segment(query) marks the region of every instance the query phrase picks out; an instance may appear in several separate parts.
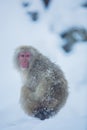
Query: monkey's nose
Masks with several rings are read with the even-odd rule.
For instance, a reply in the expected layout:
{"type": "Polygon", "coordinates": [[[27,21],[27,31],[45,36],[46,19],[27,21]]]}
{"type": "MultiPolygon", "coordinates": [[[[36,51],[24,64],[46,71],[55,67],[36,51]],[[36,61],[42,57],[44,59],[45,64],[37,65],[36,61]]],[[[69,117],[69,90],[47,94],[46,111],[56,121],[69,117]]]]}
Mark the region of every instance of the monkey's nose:
{"type": "Polygon", "coordinates": [[[28,12],[28,16],[29,14],[30,16],[33,21],[37,21],[38,19],[38,12],[28,12]]]}

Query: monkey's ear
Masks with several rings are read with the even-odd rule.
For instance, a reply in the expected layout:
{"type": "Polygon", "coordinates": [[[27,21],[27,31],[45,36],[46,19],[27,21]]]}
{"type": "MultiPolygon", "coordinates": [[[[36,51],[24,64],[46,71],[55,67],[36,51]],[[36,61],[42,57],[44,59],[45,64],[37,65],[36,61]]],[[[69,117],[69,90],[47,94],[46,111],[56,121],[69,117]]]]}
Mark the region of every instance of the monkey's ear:
{"type": "Polygon", "coordinates": [[[41,0],[43,1],[46,8],[48,7],[51,1],[52,0],[41,0]]]}

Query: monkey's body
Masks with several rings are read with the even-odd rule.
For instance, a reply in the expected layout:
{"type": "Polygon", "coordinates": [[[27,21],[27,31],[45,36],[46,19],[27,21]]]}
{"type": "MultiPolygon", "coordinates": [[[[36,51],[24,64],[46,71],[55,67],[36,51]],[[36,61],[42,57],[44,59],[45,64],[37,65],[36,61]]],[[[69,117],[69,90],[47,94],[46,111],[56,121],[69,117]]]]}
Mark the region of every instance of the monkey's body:
{"type": "MultiPolygon", "coordinates": [[[[68,95],[68,91],[67,82],[63,74],[63,73],[59,67],[53,63],[47,58],[41,54],[36,50],[34,51],[37,51],[37,55],[34,58],[32,64],[28,69],[29,70],[23,70],[22,72],[25,79],[24,80],[24,84],[21,90],[21,94],[20,99],[21,105],[25,112],[30,115],[41,119],[42,120],[46,119],[56,114],[61,108],[65,103],[68,95]]],[[[30,47],[30,49],[34,49],[30,47]]],[[[36,52],[35,53],[36,55],[36,52]]]]}

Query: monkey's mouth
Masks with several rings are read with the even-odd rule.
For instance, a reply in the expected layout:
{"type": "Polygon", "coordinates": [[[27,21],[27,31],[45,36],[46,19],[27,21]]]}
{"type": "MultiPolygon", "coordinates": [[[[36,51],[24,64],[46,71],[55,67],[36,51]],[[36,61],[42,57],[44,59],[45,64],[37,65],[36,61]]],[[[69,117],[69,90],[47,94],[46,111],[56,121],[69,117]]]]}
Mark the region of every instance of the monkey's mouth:
{"type": "Polygon", "coordinates": [[[25,62],[22,62],[21,65],[22,68],[28,68],[29,67],[29,63],[25,62]]]}

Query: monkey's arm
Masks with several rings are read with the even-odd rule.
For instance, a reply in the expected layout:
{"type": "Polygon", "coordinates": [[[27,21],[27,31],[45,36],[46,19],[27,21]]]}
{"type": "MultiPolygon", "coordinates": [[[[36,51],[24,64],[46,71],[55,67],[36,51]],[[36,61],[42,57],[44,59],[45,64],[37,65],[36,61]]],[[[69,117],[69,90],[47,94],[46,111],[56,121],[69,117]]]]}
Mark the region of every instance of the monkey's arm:
{"type": "Polygon", "coordinates": [[[22,87],[21,92],[21,102],[22,106],[26,113],[30,114],[29,115],[37,117],[41,119],[42,120],[43,120],[50,117],[50,116],[55,115],[57,111],[59,111],[61,107],[65,104],[68,93],[67,92],[67,84],[66,80],[61,78],[57,80],[59,80],[59,82],[54,81],[50,76],[50,81],[49,83],[48,79],[44,78],[39,83],[34,91],[32,91],[31,86],[29,89],[29,85],[27,88],[26,86],[22,87]]]}
{"type": "Polygon", "coordinates": [[[65,101],[68,94],[67,89],[67,83],[65,79],[64,81],[62,81],[56,84],[48,84],[41,82],[41,84],[39,84],[34,95],[36,98],[38,100],[43,103],[47,103],[45,105],[49,106],[49,107],[58,105],[59,104],[62,102],[63,102],[64,99],[65,101]]]}
{"type": "Polygon", "coordinates": [[[38,102],[36,98],[35,93],[30,90],[29,87],[24,86],[21,88],[20,101],[21,105],[24,110],[27,114],[32,115],[32,114],[35,109],[36,107],[37,109],[38,103],[38,102]]]}
{"type": "Polygon", "coordinates": [[[40,102],[35,110],[35,114],[36,112],[35,116],[41,118],[41,119],[48,118],[53,114],[55,115],[65,103],[68,95],[67,86],[67,82],[64,78],[63,80],[61,79],[59,83],[55,84],[49,84],[51,85],[47,84],[48,85],[44,84],[40,86],[39,87],[36,92],[37,92],[36,95],[38,94],[39,98],[38,97],[39,102],[40,102]]]}

